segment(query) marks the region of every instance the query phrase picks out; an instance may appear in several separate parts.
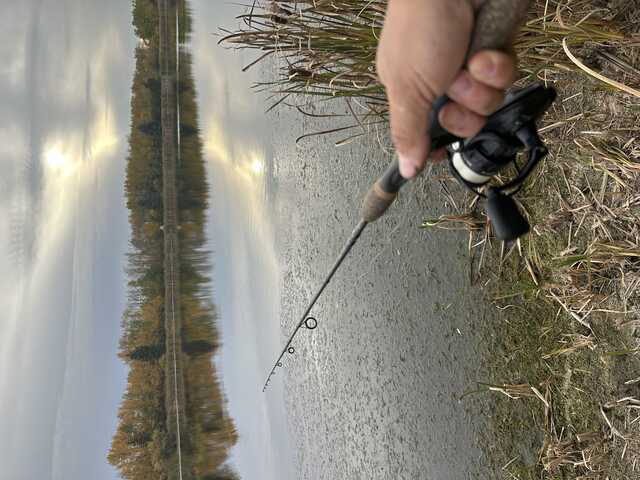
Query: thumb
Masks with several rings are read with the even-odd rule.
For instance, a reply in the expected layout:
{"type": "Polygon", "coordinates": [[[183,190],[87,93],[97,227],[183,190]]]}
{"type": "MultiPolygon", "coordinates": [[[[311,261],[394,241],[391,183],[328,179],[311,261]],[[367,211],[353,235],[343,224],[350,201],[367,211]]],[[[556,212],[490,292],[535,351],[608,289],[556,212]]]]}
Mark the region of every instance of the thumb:
{"type": "Polygon", "coordinates": [[[408,180],[418,175],[424,169],[430,152],[429,120],[431,105],[428,101],[411,99],[406,90],[399,92],[388,89],[388,95],[392,140],[397,151],[401,175],[408,180]]]}

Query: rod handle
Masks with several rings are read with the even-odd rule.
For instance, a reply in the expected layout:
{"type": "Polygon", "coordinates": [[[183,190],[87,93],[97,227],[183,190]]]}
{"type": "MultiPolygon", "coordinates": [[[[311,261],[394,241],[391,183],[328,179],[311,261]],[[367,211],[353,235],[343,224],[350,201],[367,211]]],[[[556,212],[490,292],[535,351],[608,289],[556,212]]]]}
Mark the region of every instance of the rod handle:
{"type": "Polygon", "coordinates": [[[395,200],[399,191],[408,180],[403,177],[400,173],[398,160],[396,158],[390,165],[384,174],[375,182],[366,195],[362,204],[361,215],[362,219],[369,223],[373,222],[382,217],[395,200]]]}
{"type": "Polygon", "coordinates": [[[521,26],[525,20],[532,0],[484,0],[476,16],[475,26],[471,44],[467,59],[482,50],[501,50],[507,52],[512,50],[513,42],[521,26]]]}

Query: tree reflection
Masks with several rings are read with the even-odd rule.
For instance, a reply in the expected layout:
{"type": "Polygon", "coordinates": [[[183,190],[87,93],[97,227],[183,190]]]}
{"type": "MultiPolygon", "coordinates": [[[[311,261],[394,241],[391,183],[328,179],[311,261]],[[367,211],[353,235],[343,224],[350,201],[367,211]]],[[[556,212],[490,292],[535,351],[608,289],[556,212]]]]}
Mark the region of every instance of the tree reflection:
{"type": "MultiPolygon", "coordinates": [[[[122,318],[122,333],[119,356],[129,367],[128,384],[119,411],[119,424],[112,441],[108,459],[125,479],[138,480],[177,478],[176,439],[168,425],[176,420],[169,417],[167,369],[174,367],[166,354],[168,350],[164,311],[164,269],[162,138],[159,55],[159,2],[152,0],[133,0],[134,31],[141,39],[135,52],[136,64],[131,101],[131,126],[125,188],[131,228],[130,252],[128,256],[128,304],[122,318]]],[[[180,150],[177,179],[180,227],[179,236],[180,289],[179,294],[181,321],[179,354],[182,374],[179,383],[184,389],[186,425],[181,425],[183,479],[230,480],[238,477],[227,465],[230,448],[238,441],[235,427],[226,410],[226,403],[212,359],[220,345],[216,309],[211,300],[210,277],[211,269],[210,254],[206,249],[205,223],[209,194],[198,124],[198,113],[190,54],[180,48],[178,88],[180,111],[180,150]]],[[[191,21],[187,1],[178,4],[181,42],[188,38],[191,21]]]]}

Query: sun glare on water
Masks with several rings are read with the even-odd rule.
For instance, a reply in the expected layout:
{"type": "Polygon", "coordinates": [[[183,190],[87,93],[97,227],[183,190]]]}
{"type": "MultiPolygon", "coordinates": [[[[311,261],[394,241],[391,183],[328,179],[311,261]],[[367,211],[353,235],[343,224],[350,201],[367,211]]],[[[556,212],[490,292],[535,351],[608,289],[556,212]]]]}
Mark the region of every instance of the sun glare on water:
{"type": "Polygon", "coordinates": [[[252,162],[250,166],[251,171],[255,174],[262,174],[264,171],[264,167],[265,169],[264,163],[261,159],[257,158],[255,158],[252,162]]]}

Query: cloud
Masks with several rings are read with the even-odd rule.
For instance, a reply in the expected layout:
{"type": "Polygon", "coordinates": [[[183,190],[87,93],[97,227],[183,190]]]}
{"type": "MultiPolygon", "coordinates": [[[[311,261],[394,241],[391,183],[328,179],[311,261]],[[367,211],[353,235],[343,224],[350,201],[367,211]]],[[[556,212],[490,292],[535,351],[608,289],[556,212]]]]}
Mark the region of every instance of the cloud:
{"type": "Polygon", "coordinates": [[[104,458],[116,420],[115,414],[124,383],[124,372],[115,355],[120,315],[124,298],[123,260],[128,234],[122,188],[129,118],[129,96],[135,40],[130,27],[130,2],[32,0],[12,3],[0,20],[0,166],[4,174],[0,184],[0,270],[0,307],[5,314],[0,323],[0,407],[4,413],[0,418],[0,448],[3,452],[2,479],[63,478],[67,480],[116,477],[104,458]]]}
{"type": "MultiPolygon", "coordinates": [[[[5,274],[0,280],[0,308],[9,314],[0,319],[0,410],[11,413],[0,416],[0,449],[3,453],[2,480],[116,478],[104,458],[117,420],[115,415],[124,384],[124,370],[115,356],[124,297],[123,254],[127,246],[128,229],[122,189],[128,127],[134,39],[131,30],[130,1],[31,0],[10,3],[11,14],[0,17],[0,166],[0,268],[5,274]]],[[[219,131],[217,144],[209,135],[212,187],[215,197],[210,226],[216,254],[216,301],[220,303],[224,326],[224,352],[219,361],[223,370],[225,387],[241,436],[232,458],[246,478],[293,478],[281,384],[264,396],[260,391],[264,375],[278,348],[279,271],[264,199],[273,160],[268,124],[261,117],[266,105],[247,93],[253,77],[239,71],[250,59],[221,50],[211,32],[211,21],[230,22],[238,7],[199,0],[192,2],[198,37],[194,42],[204,132],[219,131]]]]}

